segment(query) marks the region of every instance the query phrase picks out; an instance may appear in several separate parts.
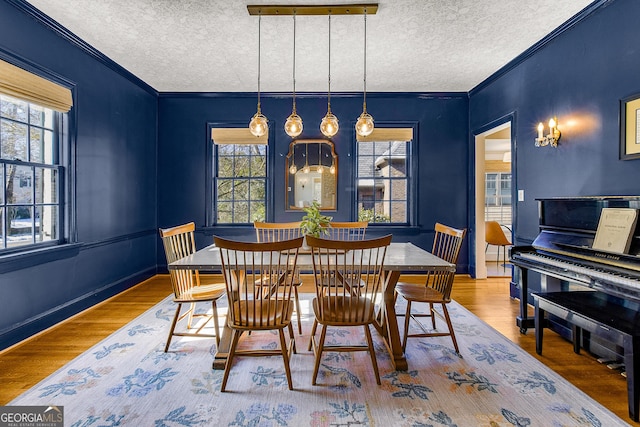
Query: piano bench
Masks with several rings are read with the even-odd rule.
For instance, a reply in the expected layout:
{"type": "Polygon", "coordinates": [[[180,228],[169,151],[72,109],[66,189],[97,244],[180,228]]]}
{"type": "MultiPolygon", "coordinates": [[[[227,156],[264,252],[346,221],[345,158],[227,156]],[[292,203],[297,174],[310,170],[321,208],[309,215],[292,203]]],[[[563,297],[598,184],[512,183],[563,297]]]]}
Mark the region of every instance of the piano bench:
{"type": "Polygon", "coordinates": [[[591,291],[569,291],[565,292],[533,293],[535,310],[535,329],[536,351],[538,355],[542,354],[542,347],[543,329],[545,325],[545,312],[552,314],[566,321],[572,325],[572,339],[575,353],[580,352],[582,330],[588,331],[592,334],[624,348],[624,362],[626,371],[629,412],[629,417],[635,421],[639,421],[640,393],[640,387],[636,387],[640,380],[640,313],[618,303],[619,299],[603,292],[591,291]]]}

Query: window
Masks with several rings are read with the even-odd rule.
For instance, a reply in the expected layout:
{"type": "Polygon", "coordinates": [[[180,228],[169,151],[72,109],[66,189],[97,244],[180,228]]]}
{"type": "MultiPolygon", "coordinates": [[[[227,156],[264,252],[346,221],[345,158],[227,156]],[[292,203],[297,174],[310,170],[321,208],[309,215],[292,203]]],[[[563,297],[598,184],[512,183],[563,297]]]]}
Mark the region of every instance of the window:
{"type": "Polygon", "coordinates": [[[409,208],[409,196],[410,186],[409,167],[411,163],[411,142],[413,129],[397,128],[399,129],[376,129],[369,137],[363,138],[358,137],[356,160],[356,206],[359,220],[375,223],[389,223],[406,224],[410,223],[409,208]]]}
{"type": "Polygon", "coordinates": [[[61,239],[61,216],[60,177],[64,170],[59,163],[58,124],[61,114],[50,109],[9,96],[0,94],[0,182],[2,186],[0,193],[0,251],[13,249],[61,239]]]}
{"type": "Polygon", "coordinates": [[[511,173],[492,172],[485,175],[485,219],[499,222],[502,224],[511,224],[511,173]]]}
{"type": "Polygon", "coordinates": [[[213,206],[216,224],[245,224],[257,221],[265,221],[266,215],[267,173],[267,149],[266,140],[257,140],[254,136],[250,135],[248,129],[212,129],[212,135],[214,143],[213,158],[213,206]]]}

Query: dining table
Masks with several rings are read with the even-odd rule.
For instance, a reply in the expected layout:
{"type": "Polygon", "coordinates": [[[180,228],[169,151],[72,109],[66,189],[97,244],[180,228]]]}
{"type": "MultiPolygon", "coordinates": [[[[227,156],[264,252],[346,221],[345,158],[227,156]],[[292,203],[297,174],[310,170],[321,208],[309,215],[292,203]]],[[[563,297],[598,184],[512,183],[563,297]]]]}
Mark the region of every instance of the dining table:
{"type": "MultiPolygon", "coordinates": [[[[396,297],[394,290],[401,274],[416,274],[429,271],[442,271],[450,273],[452,281],[456,270],[456,266],[411,243],[392,242],[387,249],[384,260],[384,283],[381,302],[378,309],[375,327],[383,338],[395,369],[401,371],[408,370],[408,364],[402,348],[400,335],[395,308],[396,297]]],[[[219,248],[212,244],[168,265],[168,270],[197,270],[201,272],[221,272],[222,264],[219,248]]],[[[231,331],[225,322],[213,363],[213,369],[224,369],[231,342],[231,331]]],[[[296,268],[300,271],[313,271],[313,262],[311,253],[301,251],[297,258],[296,268]]]]}

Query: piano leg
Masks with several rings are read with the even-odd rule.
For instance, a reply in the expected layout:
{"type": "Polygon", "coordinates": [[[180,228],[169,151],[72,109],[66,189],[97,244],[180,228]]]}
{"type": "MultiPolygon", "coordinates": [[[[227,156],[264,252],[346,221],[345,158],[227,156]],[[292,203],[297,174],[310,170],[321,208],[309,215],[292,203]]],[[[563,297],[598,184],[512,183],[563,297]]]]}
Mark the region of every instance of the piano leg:
{"type": "Polygon", "coordinates": [[[637,422],[639,419],[640,389],[636,388],[640,379],[640,355],[635,357],[640,349],[640,337],[636,337],[627,335],[624,338],[624,356],[627,379],[629,414],[630,418],[637,422]]]}
{"type": "Polygon", "coordinates": [[[533,319],[528,319],[528,270],[515,265],[514,277],[519,287],[520,313],[516,319],[516,323],[520,328],[520,333],[526,335],[527,329],[534,326],[533,319]]]}
{"type": "Polygon", "coordinates": [[[541,356],[542,352],[543,331],[544,325],[544,321],[545,311],[539,307],[539,303],[536,298],[534,302],[535,310],[535,335],[536,353],[541,356]]]}
{"type": "Polygon", "coordinates": [[[572,324],[572,338],[574,349],[575,354],[580,354],[581,343],[582,329],[574,324],[572,324]]]}

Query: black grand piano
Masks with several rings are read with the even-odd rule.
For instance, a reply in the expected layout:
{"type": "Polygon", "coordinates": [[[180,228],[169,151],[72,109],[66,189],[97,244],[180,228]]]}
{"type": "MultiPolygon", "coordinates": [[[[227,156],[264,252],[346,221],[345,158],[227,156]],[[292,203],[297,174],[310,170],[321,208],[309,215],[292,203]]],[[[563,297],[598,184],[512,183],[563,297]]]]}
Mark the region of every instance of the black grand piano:
{"type": "Polygon", "coordinates": [[[638,422],[640,393],[640,386],[637,391],[635,385],[640,383],[640,219],[636,225],[628,253],[622,254],[591,249],[603,208],[625,208],[640,209],[640,196],[588,197],[537,199],[539,206],[539,234],[530,246],[514,246],[510,252],[510,259],[514,267],[513,286],[520,295],[520,313],[516,320],[522,334],[536,325],[536,347],[540,354],[542,347],[542,327],[548,327],[573,341],[576,353],[583,348],[605,359],[622,362],[626,370],[630,417],[638,422]],[[528,314],[528,303],[533,301],[536,308],[536,315],[543,319],[532,319],[528,314]]]}

